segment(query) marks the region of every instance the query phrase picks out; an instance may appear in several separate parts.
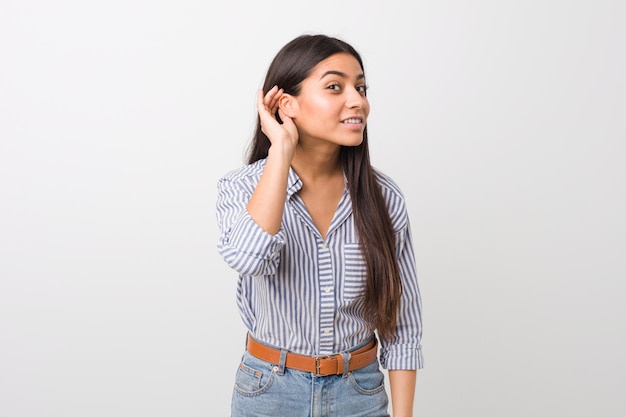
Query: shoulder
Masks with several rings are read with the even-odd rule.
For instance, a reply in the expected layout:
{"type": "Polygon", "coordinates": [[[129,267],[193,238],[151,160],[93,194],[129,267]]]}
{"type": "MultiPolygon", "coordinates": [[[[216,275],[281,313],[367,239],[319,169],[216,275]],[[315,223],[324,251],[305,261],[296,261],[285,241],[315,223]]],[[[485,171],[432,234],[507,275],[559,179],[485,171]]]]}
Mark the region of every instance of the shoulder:
{"type": "Polygon", "coordinates": [[[266,162],[265,158],[260,160],[243,166],[228,172],[219,179],[218,184],[221,188],[228,185],[250,186],[255,187],[263,171],[266,162]]]}
{"type": "Polygon", "coordinates": [[[376,169],[374,169],[375,176],[388,209],[391,220],[395,230],[398,231],[404,228],[408,222],[408,215],[405,196],[397,183],[388,175],[376,169]]]}
{"type": "Polygon", "coordinates": [[[404,199],[404,196],[398,184],[390,176],[377,169],[373,169],[377,181],[384,193],[388,193],[396,197],[404,199]]]}

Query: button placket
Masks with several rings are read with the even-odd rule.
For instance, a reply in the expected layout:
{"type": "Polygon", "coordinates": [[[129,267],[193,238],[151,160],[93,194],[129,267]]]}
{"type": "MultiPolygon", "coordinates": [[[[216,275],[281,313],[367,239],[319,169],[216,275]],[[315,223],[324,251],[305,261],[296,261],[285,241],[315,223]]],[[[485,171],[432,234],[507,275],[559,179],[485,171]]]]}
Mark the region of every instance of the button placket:
{"type": "Polygon", "coordinates": [[[320,241],[318,248],[319,281],[320,311],[320,319],[318,324],[319,338],[320,342],[319,347],[321,355],[332,353],[334,342],[333,326],[334,322],[335,308],[334,280],[331,253],[327,242],[320,241]]]}

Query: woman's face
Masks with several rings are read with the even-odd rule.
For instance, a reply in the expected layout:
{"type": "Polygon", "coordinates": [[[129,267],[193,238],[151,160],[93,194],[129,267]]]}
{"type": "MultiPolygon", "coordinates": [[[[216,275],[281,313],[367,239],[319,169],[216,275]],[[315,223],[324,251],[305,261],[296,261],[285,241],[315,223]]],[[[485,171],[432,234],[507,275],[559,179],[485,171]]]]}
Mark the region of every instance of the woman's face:
{"type": "Polygon", "coordinates": [[[300,141],[325,141],[344,146],[358,146],[362,141],[367,118],[370,110],[366,94],[366,83],[362,69],[356,58],[346,53],[338,53],[327,58],[315,66],[310,74],[301,84],[300,94],[295,97],[298,105],[293,119],[298,129],[300,141]]]}

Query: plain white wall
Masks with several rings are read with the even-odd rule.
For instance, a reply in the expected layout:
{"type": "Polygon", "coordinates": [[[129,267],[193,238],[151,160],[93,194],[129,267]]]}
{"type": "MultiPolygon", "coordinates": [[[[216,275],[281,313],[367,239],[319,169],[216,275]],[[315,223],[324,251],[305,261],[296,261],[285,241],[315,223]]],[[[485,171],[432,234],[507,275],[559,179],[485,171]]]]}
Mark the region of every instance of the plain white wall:
{"type": "Polygon", "coordinates": [[[110,2],[3,0],[0,10],[0,415],[8,417],[43,416],[228,416],[233,377],[243,348],[244,332],[235,305],[235,276],[216,253],[215,184],[220,175],[240,165],[254,124],[254,99],[270,60],[282,45],[301,33],[324,32],[350,41],[364,56],[372,111],[369,123],[373,163],[398,181],[408,198],[424,302],[424,351],[427,367],[419,373],[415,409],[418,416],[623,416],[626,334],[625,282],[626,143],[626,6],[620,1],[397,1],[239,2],[116,0],[110,2]]]}

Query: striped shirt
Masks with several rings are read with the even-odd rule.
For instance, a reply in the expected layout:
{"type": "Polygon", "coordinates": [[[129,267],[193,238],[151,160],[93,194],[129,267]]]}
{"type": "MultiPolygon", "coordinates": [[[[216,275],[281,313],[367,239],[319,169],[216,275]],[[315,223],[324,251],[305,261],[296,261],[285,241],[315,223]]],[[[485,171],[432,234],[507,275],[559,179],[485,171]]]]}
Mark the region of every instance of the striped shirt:
{"type": "MultiPolygon", "coordinates": [[[[218,181],[217,218],[220,231],[218,250],[229,266],[239,274],[237,289],[237,303],[244,324],[255,338],[271,345],[305,355],[328,355],[348,350],[370,337],[375,329],[364,317],[364,295],[366,279],[366,266],[358,244],[356,229],[353,220],[349,190],[345,189],[324,241],[298,193],[303,184],[292,168],[289,173],[284,212],[280,229],[275,236],[267,233],[255,223],[247,211],[247,205],[266,164],[264,159],[228,173],[218,181]]],[[[420,341],[422,332],[421,306],[409,220],[404,198],[399,188],[389,177],[377,171],[377,178],[387,205],[396,235],[397,251],[403,288],[395,335],[387,340],[381,339],[380,364],[387,369],[417,369],[423,366],[420,341]]]]}

